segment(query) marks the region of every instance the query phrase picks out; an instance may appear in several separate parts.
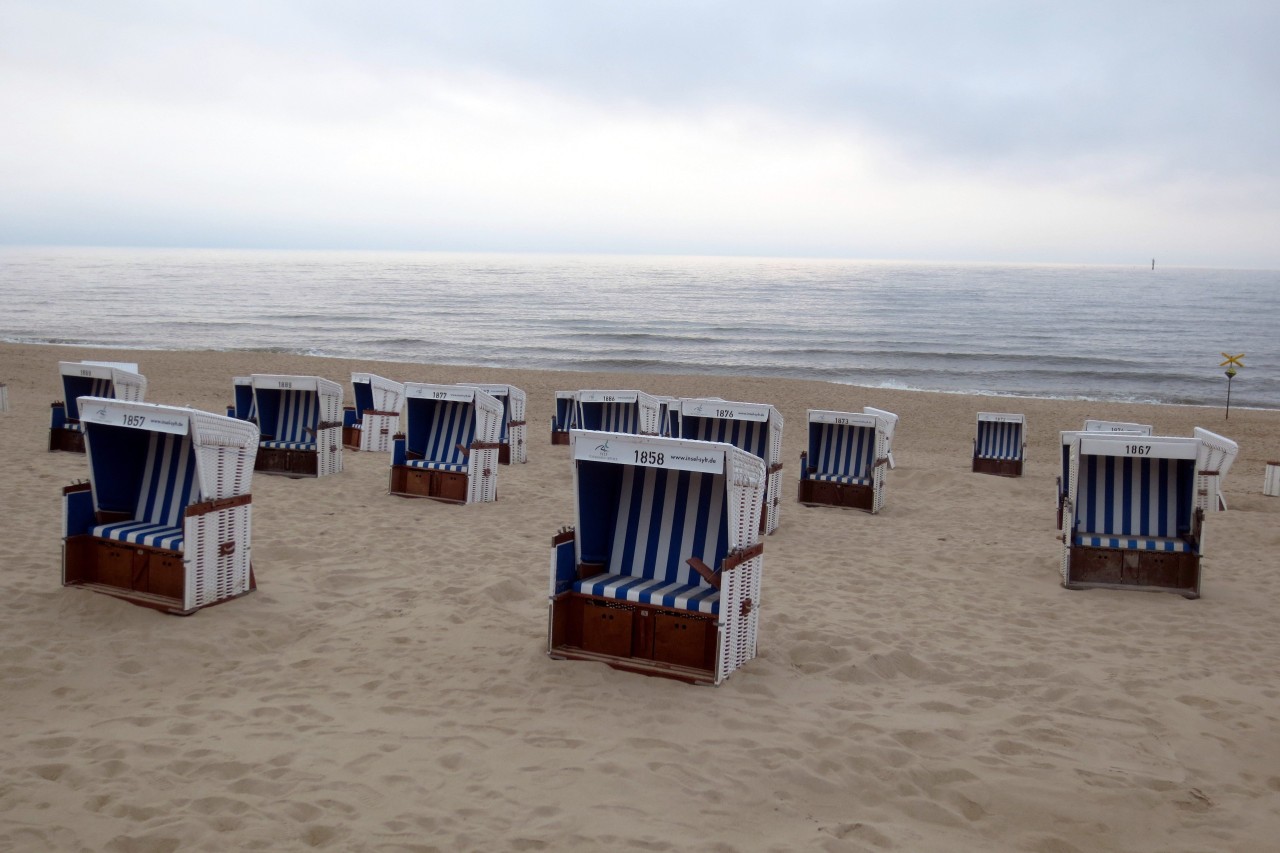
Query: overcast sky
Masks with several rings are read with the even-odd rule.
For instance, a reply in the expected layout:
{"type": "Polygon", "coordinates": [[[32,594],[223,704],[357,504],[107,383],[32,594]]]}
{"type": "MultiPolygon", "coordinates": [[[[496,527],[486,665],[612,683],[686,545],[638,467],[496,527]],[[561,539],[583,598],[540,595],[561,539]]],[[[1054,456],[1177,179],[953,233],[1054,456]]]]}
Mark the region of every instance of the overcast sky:
{"type": "Polygon", "coordinates": [[[507,0],[325,2],[321,0],[0,0],[0,243],[47,245],[204,246],[769,255],[907,259],[1135,263],[1280,268],[1280,4],[1276,0],[903,2],[507,0]]]}

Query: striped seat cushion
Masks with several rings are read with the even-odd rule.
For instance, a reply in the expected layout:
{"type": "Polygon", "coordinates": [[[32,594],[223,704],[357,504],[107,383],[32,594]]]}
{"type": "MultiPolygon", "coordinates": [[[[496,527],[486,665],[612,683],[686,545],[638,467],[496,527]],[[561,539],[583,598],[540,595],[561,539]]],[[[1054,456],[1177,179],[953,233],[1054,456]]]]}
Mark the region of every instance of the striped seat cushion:
{"type": "Polygon", "coordinates": [[[874,481],[870,478],[850,476],[835,474],[815,473],[808,478],[811,480],[844,484],[863,485],[873,485],[874,481]]]}
{"type": "Polygon", "coordinates": [[[976,448],[977,458],[999,460],[1017,460],[1022,458],[1022,424],[1014,422],[978,421],[976,448]]]}
{"type": "Polygon", "coordinates": [[[437,462],[427,460],[415,459],[406,461],[408,466],[423,469],[465,473],[469,472],[469,463],[459,463],[437,462]]]}
{"type": "Polygon", "coordinates": [[[807,474],[808,478],[839,482],[871,483],[876,460],[876,430],[872,427],[824,423],[811,423],[807,465],[817,470],[807,474]]]}
{"type": "Polygon", "coordinates": [[[189,437],[152,432],[149,439],[147,460],[143,471],[133,520],[99,525],[92,529],[92,535],[126,543],[176,550],[183,549],[183,520],[187,506],[200,500],[194,455],[189,437]]]}
{"type": "Polygon", "coordinates": [[[1073,541],[1077,544],[1144,550],[1177,551],[1190,550],[1178,535],[1190,527],[1192,477],[1179,478],[1179,465],[1194,469],[1194,460],[1183,460],[1083,455],[1079,465],[1073,541]]]}
{"type": "Polygon", "coordinates": [[[356,430],[363,430],[363,421],[357,420],[347,426],[350,428],[356,430]]]}
{"type": "Polygon", "coordinates": [[[314,451],[318,448],[315,442],[273,440],[264,440],[260,442],[260,447],[267,448],[314,451]]]}
{"type": "Polygon", "coordinates": [[[719,567],[728,551],[728,527],[723,477],[711,474],[629,466],[623,469],[617,510],[608,544],[608,554],[583,554],[584,562],[604,561],[606,572],[575,582],[576,592],[703,613],[718,613],[719,594],[686,561],[696,556],[711,568],[719,567]]]}
{"type": "Polygon", "coordinates": [[[1088,547],[1098,547],[1122,549],[1186,553],[1191,551],[1190,545],[1184,540],[1173,538],[1150,537],[1142,538],[1105,536],[1084,534],[1077,534],[1074,538],[1074,545],[1088,547]]]}
{"type": "Polygon", "coordinates": [[[731,419],[687,416],[682,423],[683,437],[701,440],[727,443],[767,460],[767,444],[769,425],[767,421],[762,422],[731,419]]]}

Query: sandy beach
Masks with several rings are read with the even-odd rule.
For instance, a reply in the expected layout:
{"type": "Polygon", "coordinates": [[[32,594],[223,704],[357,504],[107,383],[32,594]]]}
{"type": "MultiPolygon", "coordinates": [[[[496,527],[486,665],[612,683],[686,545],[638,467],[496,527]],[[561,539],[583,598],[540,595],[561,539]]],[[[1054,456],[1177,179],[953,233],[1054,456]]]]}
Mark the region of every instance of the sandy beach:
{"type": "Polygon", "coordinates": [[[1275,851],[1280,843],[1280,499],[1261,495],[1265,461],[1280,458],[1280,411],[1138,405],[899,392],[793,380],[475,369],[236,352],[156,352],[0,344],[0,382],[8,383],[10,411],[0,419],[0,851],[175,851],[687,850],[706,851],[1275,851]],[[406,381],[506,381],[528,392],[529,463],[500,469],[497,503],[463,507],[387,495],[387,455],[346,452],[343,474],[308,481],[258,475],[253,482],[255,593],[182,619],[60,584],[61,487],[88,476],[84,456],[46,452],[50,401],[62,397],[55,362],[88,358],[137,362],[149,381],[147,400],[224,412],[234,374],[317,374],[349,386],[353,369],[406,381]],[[551,534],[573,520],[569,451],[547,441],[554,391],[597,387],[776,404],[786,419],[782,523],[766,541],[759,656],[717,688],[699,687],[546,656],[548,557],[551,534]],[[1060,430],[1078,428],[1086,417],[1154,423],[1158,435],[1188,435],[1199,425],[1236,439],[1242,451],[1223,489],[1231,509],[1209,520],[1201,600],[1159,593],[1063,590],[1054,513],[1060,430]],[[796,504],[796,471],[808,407],[858,411],[867,404],[900,414],[885,508],[879,515],[796,504]],[[1032,438],[1022,479],[974,475],[968,466],[977,410],[1025,412],[1032,438]]]}

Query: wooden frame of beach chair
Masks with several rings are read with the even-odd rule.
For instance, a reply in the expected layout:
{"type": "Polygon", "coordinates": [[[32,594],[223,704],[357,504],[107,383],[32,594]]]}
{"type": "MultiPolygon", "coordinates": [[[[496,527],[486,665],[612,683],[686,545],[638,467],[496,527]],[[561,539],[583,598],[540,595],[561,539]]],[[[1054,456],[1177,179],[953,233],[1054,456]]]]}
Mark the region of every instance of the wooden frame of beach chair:
{"type": "Polygon", "coordinates": [[[251,379],[257,417],[261,435],[255,470],[264,473],[300,477],[317,477],[340,473],[343,468],[342,422],[343,410],[343,390],[341,384],[316,376],[252,374],[251,379]]]}
{"type": "Polygon", "coordinates": [[[766,464],[767,485],[761,520],[761,532],[771,534],[777,529],[780,513],[782,450],[784,419],[777,408],[769,404],[746,403],[712,398],[687,398],[681,400],[678,409],[681,438],[728,443],[760,457],[766,464]]]}
{"type": "Polygon", "coordinates": [[[657,436],[660,428],[660,404],[657,398],[644,392],[633,390],[581,390],[575,393],[576,417],[577,428],[587,430],[604,431],[638,435],[657,436]]]}
{"type": "Polygon", "coordinates": [[[503,414],[503,405],[481,389],[471,386],[418,383],[406,383],[405,431],[394,437],[388,489],[390,494],[409,497],[424,497],[450,503],[465,504],[491,502],[497,499],[498,440],[503,414]]]}
{"type": "Polygon", "coordinates": [[[1201,467],[1234,452],[1235,442],[1199,429],[1195,437],[1148,436],[1129,433],[1076,432],[1071,438],[1069,483],[1065,509],[1069,524],[1063,534],[1062,583],[1069,589],[1099,588],[1156,590],[1175,592],[1192,599],[1200,596],[1205,510],[1218,504],[1218,471],[1201,467]]]}
{"type": "Polygon", "coordinates": [[[394,435],[399,432],[400,415],[404,402],[404,384],[371,373],[353,372],[351,376],[354,406],[343,407],[342,445],[347,449],[366,452],[390,452],[394,435]]]}
{"type": "Polygon", "coordinates": [[[577,417],[576,392],[572,391],[555,391],[554,412],[551,421],[551,445],[570,445],[570,430],[577,428],[576,416],[577,417]]]}
{"type": "Polygon", "coordinates": [[[1022,477],[1027,442],[1025,414],[978,412],[976,432],[973,447],[972,472],[1008,477],[1022,477]]]}
{"type": "Polygon", "coordinates": [[[147,388],[147,379],[139,373],[137,364],[93,361],[59,362],[58,367],[64,395],[63,400],[54,401],[51,406],[51,423],[48,447],[50,451],[84,453],[84,444],[81,421],[77,400],[81,397],[91,396],[132,402],[144,400],[147,388]]]}
{"type": "Polygon", "coordinates": [[[499,447],[499,464],[527,463],[527,450],[526,395],[523,390],[509,384],[461,382],[457,384],[478,388],[503,404],[503,415],[500,422],[499,447]]]}
{"type": "Polygon", "coordinates": [[[257,423],[257,413],[253,390],[252,378],[248,376],[238,376],[232,378],[233,390],[233,404],[227,407],[226,416],[257,423]]]}
{"type": "Polygon", "coordinates": [[[765,465],[759,457],[724,443],[573,430],[572,442],[575,525],[553,537],[550,571],[548,653],[554,658],[603,662],[615,668],[699,683],[718,684],[756,655],[764,549],[758,524],[765,490],[765,465]]]}
{"type": "Polygon", "coordinates": [[[260,431],[255,424],[193,409],[82,396],[80,406],[90,473],[89,481],[64,488],[62,585],[80,586],[161,611],[182,615],[245,594],[256,587],[251,561],[252,475],[260,431]]]}
{"type": "Polygon", "coordinates": [[[1153,434],[1153,426],[1146,424],[1090,419],[1086,419],[1083,430],[1060,431],[1061,451],[1061,473],[1057,478],[1057,528],[1062,531],[1064,520],[1064,509],[1067,497],[1067,490],[1070,479],[1070,450],[1073,437],[1083,432],[1116,434],[1140,436],[1149,436],[1153,434]]]}
{"type": "Polygon", "coordinates": [[[882,410],[865,409],[860,413],[814,410],[808,410],[808,449],[801,454],[798,500],[807,506],[821,505],[854,508],[876,513],[883,507],[886,473],[892,466],[891,440],[898,416],[882,410]]]}

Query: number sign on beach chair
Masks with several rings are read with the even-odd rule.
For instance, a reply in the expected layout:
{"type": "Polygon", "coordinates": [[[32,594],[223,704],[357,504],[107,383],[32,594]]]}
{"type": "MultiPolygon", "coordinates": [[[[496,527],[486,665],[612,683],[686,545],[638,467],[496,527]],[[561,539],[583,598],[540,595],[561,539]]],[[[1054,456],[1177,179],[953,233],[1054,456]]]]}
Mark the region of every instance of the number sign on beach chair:
{"type": "Polygon", "coordinates": [[[478,388],[497,400],[503,407],[503,414],[500,422],[499,447],[499,464],[527,463],[527,449],[526,438],[527,426],[525,417],[526,395],[524,391],[508,384],[462,382],[457,384],[478,388]]]}
{"type": "Polygon", "coordinates": [[[657,436],[659,431],[660,405],[658,399],[643,392],[632,390],[583,390],[576,393],[577,422],[578,428],[640,435],[657,436]]]}
{"type": "Polygon", "coordinates": [[[355,406],[344,407],[342,436],[344,448],[367,452],[390,452],[393,437],[399,430],[399,420],[404,400],[404,384],[373,374],[356,372],[351,375],[355,406]]]}
{"type": "Polygon", "coordinates": [[[727,444],[574,430],[572,436],[573,480],[576,526],[552,538],[548,653],[555,658],[598,661],[620,669],[716,685],[755,656],[763,558],[759,520],[765,488],[765,465],[759,457],[727,444]]]}
{"type": "Polygon", "coordinates": [[[977,417],[977,427],[972,459],[972,471],[1008,477],[1022,477],[1027,442],[1025,416],[1021,414],[978,412],[977,417]]]}
{"type": "Polygon", "coordinates": [[[1126,435],[1151,436],[1154,428],[1150,425],[1126,422],[1087,419],[1081,431],[1060,431],[1062,451],[1061,459],[1062,471],[1057,480],[1058,501],[1057,506],[1057,527],[1061,531],[1064,521],[1064,508],[1066,501],[1070,470],[1070,451],[1073,438],[1082,432],[1097,433],[1108,433],[1126,435]]]}
{"type": "Polygon", "coordinates": [[[254,374],[251,378],[256,412],[261,433],[256,471],[299,477],[316,477],[340,473],[343,467],[341,431],[342,427],[343,389],[338,383],[315,376],[272,375],[254,374]]]}
{"type": "Polygon", "coordinates": [[[898,416],[881,410],[866,409],[861,413],[808,410],[808,449],[802,452],[798,500],[807,505],[826,505],[856,508],[876,513],[883,507],[886,472],[892,465],[891,441],[898,416]]]}
{"type": "Polygon", "coordinates": [[[779,524],[782,461],[783,417],[774,406],[767,404],[745,403],[706,398],[689,398],[681,401],[678,410],[682,438],[728,443],[759,457],[766,463],[767,486],[761,522],[761,531],[771,535],[779,524]]]}
{"type": "Polygon", "coordinates": [[[185,615],[199,609],[246,593],[255,587],[250,557],[252,471],[258,447],[259,428],[251,423],[191,409],[83,396],[79,401],[89,463],[90,481],[63,489],[64,517],[63,584],[82,586],[163,611],[185,615]]]}
{"type": "Polygon", "coordinates": [[[568,445],[570,441],[570,431],[578,427],[576,419],[577,415],[576,392],[570,391],[556,391],[555,396],[555,412],[551,421],[551,445],[568,445]]]}
{"type": "Polygon", "coordinates": [[[1218,473],[1201,467],[1216,457],[1236,452],[1235,442],[1198,428],[1196,437],[1145,436],[1131,433],[1076,432],[1071,438],[1066,515],[1070,522],[1063,535],[1062,579],[1066,588],[1133,588],[1172,591],[1193,599],[1200,595],[1205,510],[1218,504],[1218,473]]]}
{"type": "Polygon", "coordinates": [[[427,497],[446,502],[465,504],[495,501],[499,447],[498,440],[503,413],[502,403],[476,387],[406,382],[406,430],[394,439],[388,492],[402,496],[427,497]]]}
{"type": "Polygon", "coordinates": [[[147,388],[147,379],[139,373],[137,365],[132,363],[86,361],[82,362],[59,362],[58,368],[64,395],[63,400],[52,402],[49,451],[85,452],[80,414],[77,401],[79,397],[89,396],[127,401],[144,401],[147,388]]]}

